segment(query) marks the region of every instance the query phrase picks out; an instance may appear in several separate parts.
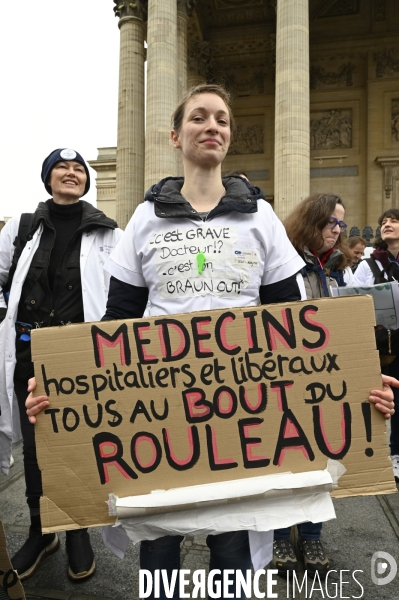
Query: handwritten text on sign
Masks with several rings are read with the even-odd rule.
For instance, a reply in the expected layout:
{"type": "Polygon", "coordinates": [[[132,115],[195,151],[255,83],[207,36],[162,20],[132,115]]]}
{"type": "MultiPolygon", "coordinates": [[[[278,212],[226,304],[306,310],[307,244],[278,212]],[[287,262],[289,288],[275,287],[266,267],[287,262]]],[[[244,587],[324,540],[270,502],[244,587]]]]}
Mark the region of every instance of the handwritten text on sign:
{"type": "Polygon", "coordinates": [[[380,384],[378,358],[374,346],[372,321],[373,309],[369,299],[345,299],[157,317],[145,320],[88,324],[58,329],[65,337],[62,346],[74,348],[71,353],[59,352],[59,344],[50,350],[51,342],[42,345],[34,339],[35,370],[40,380],[40,389],[50,397],[51,405],[39,423],[38,436],[44,477],[54,469],[64,469],[99,492],[102,502],[109,491],[121,496],[148,493],[153,489],[168,488],[284,471],[302,471],[325,468],[327,458],[343,460],[348,468],[353,455],[358,471],[371,470],[386,453],[382,423],[367,400],[370,390],[380,384]],[[66,444],[68,449],[59,461],[51,455],[66,444]],[[371,350],[357,358],[359,345],[364,343],[371,350]],[[369,317],[371,326],[364,325],[369,317]]]}

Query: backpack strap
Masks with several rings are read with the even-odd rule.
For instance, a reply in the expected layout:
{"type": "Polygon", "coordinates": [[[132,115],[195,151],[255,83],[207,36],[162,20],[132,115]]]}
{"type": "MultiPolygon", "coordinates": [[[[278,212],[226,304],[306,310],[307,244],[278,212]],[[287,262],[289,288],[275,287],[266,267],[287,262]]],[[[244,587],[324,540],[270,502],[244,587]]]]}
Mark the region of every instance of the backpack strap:
{"type": "MultiPolygon", "coordinates": [[[[33,223],[34,213],[23,213],[21,215],[17,237],[23,245],[23,248],[28,240],[27,237],[29,233],[33,223]]],[[[15,243],[14,241],[14,245],[16,245],[15,243]]]]}
{"type": "Polygon", "coordinates": [[[31,230],[33,223],[34,217],[34,213],[22,213],[20,219],[18,233],[13,243],[15,247],[11,266],[9,271],[8,280],[6,285],[4,289],[9,292],[11,288],[12,282],[19,259],[24,248],[27,242],[30,237],[28,235],[31,230]]]}
{"type": "Polygon", "coordinates": [[[374,276],[374,284],[379,284],[388,282],[387,281],[387,280],[384,276],[384,272],[380,269],[373,258],[367,258],[363,260],[365,260],[369,266],[374,276]]]}

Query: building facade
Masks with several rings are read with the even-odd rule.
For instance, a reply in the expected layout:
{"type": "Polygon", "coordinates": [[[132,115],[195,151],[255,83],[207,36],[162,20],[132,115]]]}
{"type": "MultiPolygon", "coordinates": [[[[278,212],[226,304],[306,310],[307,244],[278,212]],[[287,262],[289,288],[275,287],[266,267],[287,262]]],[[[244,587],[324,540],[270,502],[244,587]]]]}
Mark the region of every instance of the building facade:
{"type": "Polygon", "coordinates": [[[217,0],[113,0],[120,31],[119,95],[117,148],[101,148],[97,159],[89,163],[97,170],[98,206],[124,227],[148,186],[162,177],[181,173],[180,159],[170,142],[170,117],[180,94],[189,87],[203,81],[223,83],[233,95],[237,132],[223,166],[225,171],[240,169],[247,173],[251,181],[262,188],[280,218],[284,218],[301,199],[314,192],[332,192],[341,196],[347,209],[346,221],[361,228],[368,224],[375,226],[379,213],[392,206],[399,207],[399,3],[394,0],[217,0]],[[144,83],[145,59],[147,63],[146,91],[144,83]]]}

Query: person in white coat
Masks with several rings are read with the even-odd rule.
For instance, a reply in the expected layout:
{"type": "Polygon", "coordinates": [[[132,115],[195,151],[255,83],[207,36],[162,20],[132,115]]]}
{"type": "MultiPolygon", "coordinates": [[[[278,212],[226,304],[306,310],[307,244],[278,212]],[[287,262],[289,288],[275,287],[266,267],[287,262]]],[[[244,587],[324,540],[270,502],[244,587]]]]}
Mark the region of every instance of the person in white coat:
{"type": "MultiPolygon", "coordinates": [[[[90,182],[88,167],[80,154],[72,149],[55,149],[43,162],[41,177],[46,189],[53,196],[45,202],[41,202],[34,213],[11,219],[0,233],[0,318],[1,322],[0,408],[0,454],[2,471],[7,474],[10,460],[12,438],[16,420],[13,410],[14,396],[18,402],[22,435],[27,500],[31,520],[29,538],[11,560],[22,581],[34,574],[44,558],[59,548],[60,542],[56,534],[42,535],[39,505],[42,488],[41,473],[37,464],[34,429],[25,412],[28,381],[34,374],[31,358],[30,332],[33,328],[57,326],[101,319],[105,311],[110,276],[103,270],[103,265],[122,233],[115,222],[90,204],[79,199],[89,190],[90,182]]],[[[74,581],[80,581],[95,573],[96,566],[87,529],[67,531],[68,577],[74,581]]]]}
{"type": "MultiPolygon", "coordinates": [[[[388,281],[399,281],[399,209],[391,208],[383,213],[379,218],[378,223],[380,227],[380,239],[377,239],[374,245],[375,249],[369,259],[361,261],[355,273],[355,285],[362,286],[368,286],[388,281]]],[[[383,372],[394,377],[399,378],[399,329],[390,331],[380,326],[376,330],[376,343],[381,355],[383,372]]],[[[399,482],[399,390],[394,390],[394,399],[396,412],[391,421],[390,446],[390,452],[395,479],[399,482]]]]}

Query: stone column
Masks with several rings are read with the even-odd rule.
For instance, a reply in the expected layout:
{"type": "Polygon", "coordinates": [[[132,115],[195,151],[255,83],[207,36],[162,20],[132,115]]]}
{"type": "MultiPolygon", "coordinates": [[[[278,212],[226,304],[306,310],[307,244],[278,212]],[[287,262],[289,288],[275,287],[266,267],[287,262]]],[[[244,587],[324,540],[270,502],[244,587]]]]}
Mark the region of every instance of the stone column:
{"type": "Polygon", "coordinates": [[[116,157],[117,147],[103,147],[98,149],[98,154],[97,159],[88,161],[89,165],[97,172],[96,184],[97,192],[97,208],[104,212],[107,216],[116,220],[116,157]]]}
{"type": "Polygon", "coordinates": [[[143,200],[144,186],[144,60],[144,22],[146,18],[147,1],[143,0],[137,0],[133,3],[126,0],[114,0],[115,5],[114,12],[119,17],[120,39],[120,57],[117,148],[116,169],[116,219],[121,229],[125,227],[136,207],[143,200]]]}
{"type": "Polygon", "coordinates": [[[274,207],[280,219],[284,219],[300,201],[309,195],[310,165],[309,148],[309,47],[308,0],[277,0],[276,67],[275,131],[274,196],[274,207]]]}
{"type": "Polygon", "coordinates": [[[145,163],[145,185],[146,189],[163,177],[176,175],[177,165],[176,155],[170,139],[171,124],[170,123],[171,115],[177,104],[177,0],[148,0],[147,57],[147,103],[146,126],[145,163]]]}
{"type": "Polygon", "coordinates": [[[177,88],[178,101],[187,89],[187,54],[188,50],[187,39],[188,22],[194,8],[196,0],[177,0],[177,58],[178,90],[177,88]]]}
{"type": "MultiPolygon", "coordinates": [[[[187,43],[188,31],[188,22],[193,10],[196,0],[177,0],[177,101],[180,101],[180,99],[187,90],[188,86],[187,77],[187,68],[188,64],[187,57],[188,47],[187,43]]],[[[183,177],[183,165],[181,153],[179,151],[176,155],[176,174],[183,177]]]]}

